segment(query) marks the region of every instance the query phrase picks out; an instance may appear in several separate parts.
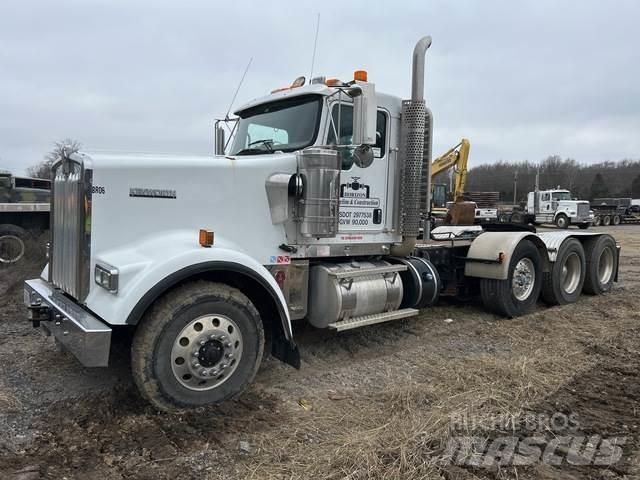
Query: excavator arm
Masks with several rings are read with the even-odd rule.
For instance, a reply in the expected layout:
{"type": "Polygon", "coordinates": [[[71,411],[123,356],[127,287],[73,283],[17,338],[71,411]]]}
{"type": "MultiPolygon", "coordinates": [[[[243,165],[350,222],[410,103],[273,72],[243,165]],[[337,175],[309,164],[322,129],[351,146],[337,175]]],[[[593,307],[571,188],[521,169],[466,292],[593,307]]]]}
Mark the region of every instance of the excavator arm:
{"type": "Polygon", "coordinates": [[[456,174],[455,178],[454,199],[457,202],[462,201],[467,177],[467,169],[470,147],[470,143],[468,139],[463,138],[461,142],[439,157],[432,162],[431,175],[432,179],[440,173],[453,167],[456,174]]]}

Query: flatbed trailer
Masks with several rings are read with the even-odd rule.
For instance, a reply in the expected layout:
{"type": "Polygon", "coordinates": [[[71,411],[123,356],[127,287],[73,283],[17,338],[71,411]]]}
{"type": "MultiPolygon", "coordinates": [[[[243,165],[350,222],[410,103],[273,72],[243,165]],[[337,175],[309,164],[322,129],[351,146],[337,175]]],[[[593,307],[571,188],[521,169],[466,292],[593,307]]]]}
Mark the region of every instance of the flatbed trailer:
{"type": "Polygon", "coordinates": [[[636,224],[640,223],[640,214],[636,212],[631,198],[597,198],[591,203],[591,208],[594,213],[594,226],[607,226],[611,225],[616,226],[622,224],[636,224]]]}

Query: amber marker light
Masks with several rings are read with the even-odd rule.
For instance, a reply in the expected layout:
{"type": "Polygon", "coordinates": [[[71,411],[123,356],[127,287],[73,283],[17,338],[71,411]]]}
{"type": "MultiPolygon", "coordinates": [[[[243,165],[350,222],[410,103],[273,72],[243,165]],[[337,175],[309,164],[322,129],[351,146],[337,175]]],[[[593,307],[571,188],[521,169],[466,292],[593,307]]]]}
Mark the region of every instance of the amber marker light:
{"type": "Polygon", "coordinates": [[[367,82],[368,76],[367,71],[363,70],[358,70],[354,71],[354,80],[359,81],[367,82]]]}
{"type": "Polygon", "coordinates": [[[212,246],[214,242],[214,232],[203,229],[200,229],[199,234],[199,242],[202,247],[208,248],[212,246]]]}

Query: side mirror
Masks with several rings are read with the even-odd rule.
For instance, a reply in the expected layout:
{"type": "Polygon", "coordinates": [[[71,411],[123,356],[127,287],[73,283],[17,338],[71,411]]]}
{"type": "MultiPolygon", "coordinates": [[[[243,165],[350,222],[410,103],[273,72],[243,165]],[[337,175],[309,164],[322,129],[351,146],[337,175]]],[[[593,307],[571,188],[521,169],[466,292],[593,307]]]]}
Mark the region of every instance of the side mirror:
{"type": "Polygon", "coordinates": [[[225,155],[225,132],[224,128],[216,124],[214,128],[214,147],[216,155],[225,155]]]}
{"type": "Polygon", "coordinates": [[[356,85],[360,90],[360,94],[353,97],[353,145],[375,145],[376,141],[376,127],[377,107],[375,91],[375,84],[362,81],[356,81],[356,85]]]}
{"type": "Polygon", "coordinates": [[[355,148],[353,155],[353,159],[355,164],[360,168],[366,168],[370,166],[373,162],[374,158],[373,149],[370,145],[362,144],[355,148]]]}

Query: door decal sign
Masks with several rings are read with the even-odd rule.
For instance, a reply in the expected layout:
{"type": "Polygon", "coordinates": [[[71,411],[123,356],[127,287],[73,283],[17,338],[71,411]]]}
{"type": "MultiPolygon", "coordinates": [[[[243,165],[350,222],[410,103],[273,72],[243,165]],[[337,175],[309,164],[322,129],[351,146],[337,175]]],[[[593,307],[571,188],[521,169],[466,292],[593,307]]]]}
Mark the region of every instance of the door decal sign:
{"type": "Polygon", "coordinates": [[[373,209],[378,209],[380,206],[380,198],[371,198],[371,190],[369,185],[364,183],[360,182],[361,177],[352,177],[350,182],[341,184],[340,191],[340,215],[339,222],[341,227],[358,227],[367,226],[373,223],[374,218],[373,209]]]}

